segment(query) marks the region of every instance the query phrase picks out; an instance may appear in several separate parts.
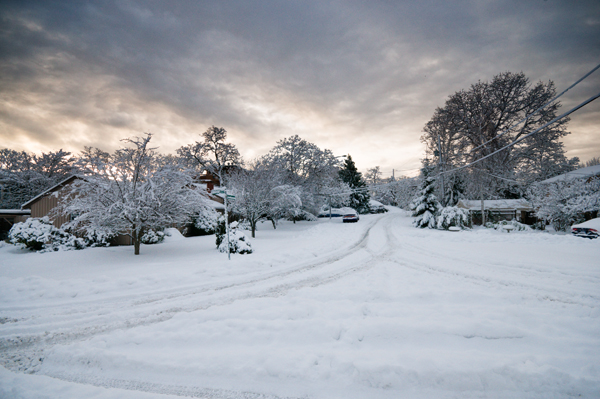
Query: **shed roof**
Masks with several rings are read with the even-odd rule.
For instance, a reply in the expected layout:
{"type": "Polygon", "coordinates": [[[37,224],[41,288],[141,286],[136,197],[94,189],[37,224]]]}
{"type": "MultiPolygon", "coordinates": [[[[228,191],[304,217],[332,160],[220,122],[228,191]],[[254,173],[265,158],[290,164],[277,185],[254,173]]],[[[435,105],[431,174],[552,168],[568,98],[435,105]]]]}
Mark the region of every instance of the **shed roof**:
{"type": "Polygon", "coordinates": [[[21,209],[0,209],[0,214],[3,215],[29,215],[31,214],[31,210],[29,209],[25,210],[21,209]]]}

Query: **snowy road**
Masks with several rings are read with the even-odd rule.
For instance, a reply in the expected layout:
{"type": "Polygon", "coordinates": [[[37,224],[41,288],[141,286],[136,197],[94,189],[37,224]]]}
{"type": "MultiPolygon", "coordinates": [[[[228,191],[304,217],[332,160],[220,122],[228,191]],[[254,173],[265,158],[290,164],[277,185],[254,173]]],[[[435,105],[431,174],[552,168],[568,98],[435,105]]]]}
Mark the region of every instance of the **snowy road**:
{"type": "Polygon", "coordinates": [[[472,397],[600,397],[600,242],[544,233],[505,233],[483,230],[456,233],[414,229],[403,212],[362,217],[359,223],[349,225],[322,220],[317,223],[284,224],[275,232],[263,226],[253,243],[255,254],[235,257],[231,262],[215,251],[212,237],[175,240],[142,248],[142,255],[134,258],[128,248],[103,248],[52,254],[30,254],[0,247],[0,360],[6,369],[0,373],[0,395],[29,398],[61,392],[60,397],[145,397],[268,398],[299,397],[323,398],[472,397]]]}

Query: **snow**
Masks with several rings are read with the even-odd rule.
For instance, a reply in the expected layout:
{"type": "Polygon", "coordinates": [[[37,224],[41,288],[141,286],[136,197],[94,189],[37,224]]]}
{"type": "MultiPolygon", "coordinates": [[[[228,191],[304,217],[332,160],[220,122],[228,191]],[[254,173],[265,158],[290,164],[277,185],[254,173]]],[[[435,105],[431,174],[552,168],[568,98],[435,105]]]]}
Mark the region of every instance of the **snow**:
{"type": "Polygon", "coordinates": [[[0,361],[0,398],[164,398],[187,397],[220,398],[600,398],[600,267],[598,260],[600,241],[536,231],[503,233],[492,229],[477,228],[456,234],[433,229],[416,229],[407,214],[393,209],[385,214],[363,216],[357,224],[344,224],[338,219],[321,219],[315,222],[281,222],[275,231],[270,223],[259,223],[256,238],[250,240],[254,254],[233,256],[231,261],[215,248],[214,236],[186,238],[173,234],[160,244],[143,246],[140,256],[133,255],[130,247],[89,248],[81,251],[33,253],[7,245],[0,246],[0,361]]]}
{"type": "Polygon", "coordinates": [[[600,218],[595,218],[585,222],[573,225],[572,228],[591,228],[600,231],[600,218]]]}
{"type": "MultiPolygon", "coordinates": [[[[501,200],[484,200],[484,208],[488,210],[525,210],[529,211],[533,210],[531,203],[524,199],[505,199],[501,200]]],[[[459,200],[457,207],[467,209],[473,211],[481,211],[481,200],[459,200]]]]}
{"type": "Polygon", "coordinates": [[[577,179],[584,178],[597,175],[600,175],[600,165],[594,165],[588,167],[582,168],[557,176],[547,179],[541,182],[542,184],[561,181],[565,181],[577,179]]]}

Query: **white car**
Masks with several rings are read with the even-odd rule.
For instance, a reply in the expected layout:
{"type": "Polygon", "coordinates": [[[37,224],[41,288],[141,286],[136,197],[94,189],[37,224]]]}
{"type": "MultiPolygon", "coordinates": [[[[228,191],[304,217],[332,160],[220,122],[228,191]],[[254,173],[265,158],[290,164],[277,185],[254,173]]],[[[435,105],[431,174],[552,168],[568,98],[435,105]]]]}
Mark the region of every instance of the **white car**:
{"type": "Polygon", "coordinates": [[[600,233],[600,218],[595,218],[585,222],[573,225],[571,229],[572,234],[576,236],[581,237],[593,239],[598,237],[600,233]]]}
{"type": "Polygon", "coordinates": [[[343,223],[353,223],[358,222],[359,218],[358,213],[354,210],[350,208],[344,208],[345,210],[343,217],[343,223]]]}

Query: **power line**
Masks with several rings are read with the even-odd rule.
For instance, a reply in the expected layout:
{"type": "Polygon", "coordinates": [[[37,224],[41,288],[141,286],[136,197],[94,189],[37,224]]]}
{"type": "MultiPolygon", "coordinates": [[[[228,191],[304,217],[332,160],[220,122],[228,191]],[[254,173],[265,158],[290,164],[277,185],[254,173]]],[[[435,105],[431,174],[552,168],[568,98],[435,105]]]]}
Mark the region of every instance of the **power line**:
{"type": "Polygon", "coordinates": [[[561,119],[562,119],[600,97],[600,92],[581,103],[575,107],[550,121],[532,132],[493,152],[485,156],[467,164],[453,169],[448,171],[440,172],[438,175],[451,172],[469,167],[502,151],[537,133],[543,129],[561,119]]]}
{"type": "Polygon", "coordinates": [[[512,130],[515,127],[525,122],[535,115],[540,111],[548,106],[559,98],[568,91],[577,85],[589,76],[598,69],[600,68],[600,63],[598,65],[566,89],[546,103],[537,109],[531,114],[523,119],[510,126],[506,129],[498,134],[496,136],[474,148],[470,151],[472,152],[482,147],[512,130]]]}

